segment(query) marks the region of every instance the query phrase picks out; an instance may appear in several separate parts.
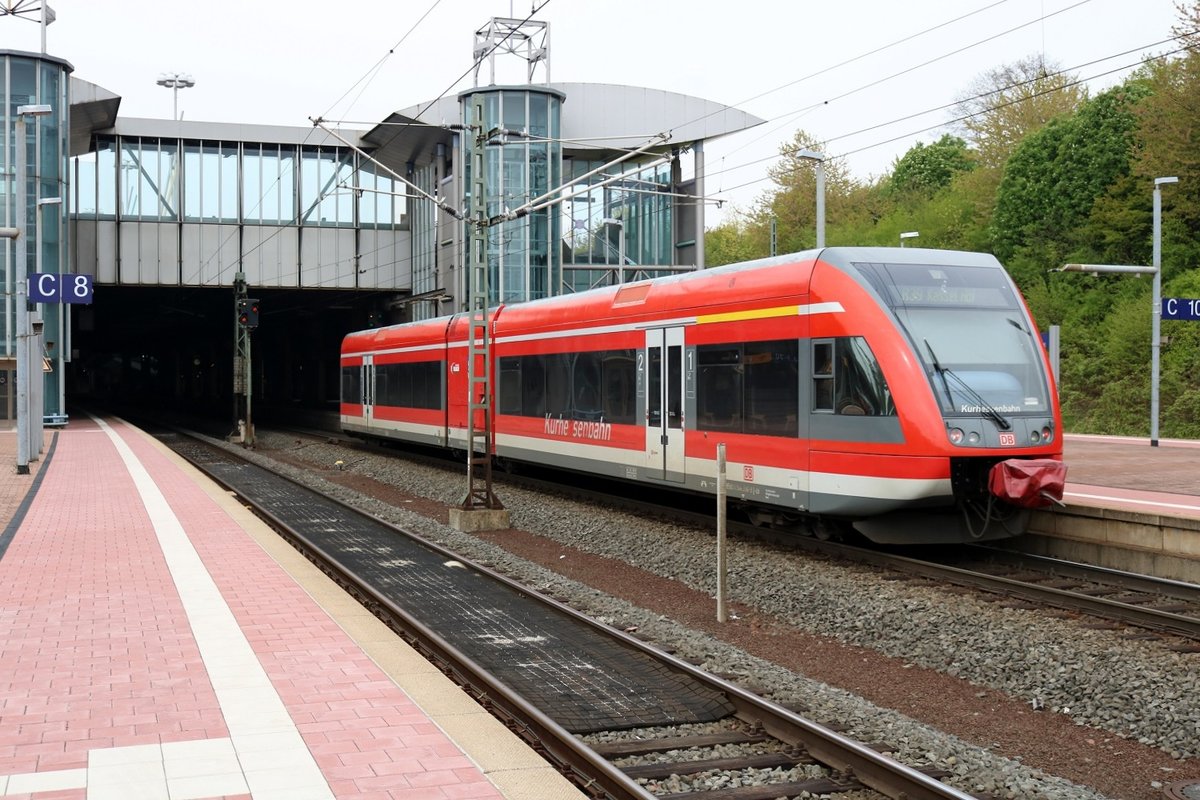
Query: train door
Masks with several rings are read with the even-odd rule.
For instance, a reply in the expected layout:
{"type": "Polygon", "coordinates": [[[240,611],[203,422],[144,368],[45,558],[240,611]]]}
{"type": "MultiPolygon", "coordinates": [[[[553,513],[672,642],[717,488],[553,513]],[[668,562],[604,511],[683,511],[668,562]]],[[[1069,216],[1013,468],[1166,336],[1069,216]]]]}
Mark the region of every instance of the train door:
{"type": "Polygon", "coordinates": [[[684,339],[682,327],[647,330],[645,357],[646,438],[647,472],[648,477],[683,483],[685,477],[683,398],[684,374],[684,339]]]}
{"type": "Polygon", "coordinates": [[[370,426],[373,422],[373,407],[375,403],[375,390],[376,386],[375,373],[375,368],[372,355],[364,355],[360,375],[360,386],[361,402],[363,410],[363,424],[370,426]]]}

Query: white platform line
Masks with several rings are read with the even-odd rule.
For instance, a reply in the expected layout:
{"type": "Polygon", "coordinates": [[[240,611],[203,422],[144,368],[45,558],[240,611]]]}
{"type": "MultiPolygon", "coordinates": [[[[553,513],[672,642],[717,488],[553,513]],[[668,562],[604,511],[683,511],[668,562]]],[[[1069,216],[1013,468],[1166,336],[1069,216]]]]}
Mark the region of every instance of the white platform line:
{"type": "Polygon", "coordinates": [[[112,441],[130,473],[153,524],[215,692],[249,791],[258,800],[335,797],[232,613],[163,494],[126,442],[103,420],[93,417],[112,441]]]}

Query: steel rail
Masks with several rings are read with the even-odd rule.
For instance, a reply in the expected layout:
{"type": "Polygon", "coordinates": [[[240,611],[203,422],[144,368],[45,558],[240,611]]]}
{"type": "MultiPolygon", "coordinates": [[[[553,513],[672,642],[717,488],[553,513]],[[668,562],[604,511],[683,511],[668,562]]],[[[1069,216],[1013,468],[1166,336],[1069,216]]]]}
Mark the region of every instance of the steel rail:
{"type": "Polygon", "coordinates": [[[878,553],[860,548],[846,546],[846,552],[852,554],[854,558],[879,566],[904,569],[908,573],[935,580],[1003,594],[1023,600],[1068,610],[1077,611],[1139,627],[1166,632],[1194,640],[1200,640],[1200,619],[1179,614],[1018,580],[889,553],[878,553]]]}
{"type": "MultiPolygon", "coordinates": [[[[709,673],[489,568],[337,498],[329,496],[286,475],[272,473],[351,512],[386,527],[426,547],[559,612],[664,664],[669,668],[726,695],[741,719],[756,723],[776,738],[802,746],[818,761],[891,798],[910,800],[976,800],[972,796],[725,680],[709,673]]],[[[189,458],[195,467],[241,500],[340,584],[359,597],[373,614],[383,612],[385,623],[403,637],[411,639],[419,649],[490,709],[568,775],[584,790],[618,800],[651,800],[655,798],[611,763],[434,632],[353,574],[323,549],[258,503],[240,494],[238,488],[189,458]]],[[[229,458],[240,458],[239,454],[216,448],[229,458]]]]}
{"type": "MultiPolygon", "coordinates": [[[[1088,614],[1131,625],[1200,641],[1200,618],[994,575],[894,553],[768,529],[741,522],[730,522],[729,530],[781,546],[883,568],[892,569],[936,581],[997,593],[1039,604],[1088,614]]],[[[1200,603],[1200,586],[1071,562],[1062,562],[1044,557],[1016,553],[1021,559],[1051,562],[1066,573],[1069,566],[1081,580],[1116,583],[1124,587],[1200,603]]],[[[616,497],[594,489],[574,488],[581,496],[603,498],[603,502],[630,510],[662,515],[666,507],[652,502],[616,497]]],[[[672,518],[702,527],[713,524],[713,518],[705,513],[672,508],[667,512],[672,518]]],[[[550,482],[521,476],[517,481],[528,486],[540,483],[549,487],[556,486],[550,482]]]]}

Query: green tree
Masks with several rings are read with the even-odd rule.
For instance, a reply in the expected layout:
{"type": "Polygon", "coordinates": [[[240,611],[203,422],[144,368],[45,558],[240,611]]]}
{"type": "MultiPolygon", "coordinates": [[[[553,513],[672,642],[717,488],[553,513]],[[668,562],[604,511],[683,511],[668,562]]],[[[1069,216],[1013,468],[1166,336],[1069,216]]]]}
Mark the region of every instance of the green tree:
{"type": "Polygon", "coordinates": [[[918,143],[894,163],[890,179],[887,183],[887,192],[903,197],[927,198],[950,184],[956,175],[974,168],[974,159],[964,140],[945,133],[939,140],[931,144],[918,143]]]}
{"type": "Polygon", "coordinates": [[[1054,63],[1046,63],[1041,56],[1033,55],[993,69],[976,78],[956,104],[954,111],[966,139],[977,153],[981,165],[992,167],[1002,166],[1019,143],[1029,134],[1040,129],[1052,119],[1072,113],[1086,98],[1086,91],[1078,83],[1076,76],[1062,71],[1054,63]]]}
{"type": "Polygon", "coordinates": [[[705,235],[705,258],[706,266],[710,267],[750,260],[766,256],[768,252],[751,232],[749,225],[740,213],[735,211],[721,225],[707,231],[705,235]]]}
{"type": "MultiPolygon", "coordinates": [[[[794,134],[793,139],[780,147],[780,161],[769,168],[768,173],[774,184],[758,201],[752,217],[758,230],[768,230],[772,217],[776,222],[778,253],[795,252],[816,246],[816,162],[799,154],[803,151],[825,152],[823,146],[801,129],[794,134]]],[[[827,228],[847,219],[853,208],[852,198],[858,185],[850,175],[844,162],[828,158],[823,162],[824,178],[825,218],[827,228]]],[[[827,243],[834,243],[826,236],[827,243]]]]}
{"type": "Polygon", "coordinates": [[[997,256],[1012,263],[1011,268],[1024,267],[1019,278],[1029,280],[1060,264],[1063,257],[1091,239],[1085,228],[1098,199],[1104,196],[1116,181],[1129,173],[1136,140],[1137,119],[1133,110],[1137,102],[1148,94],[1145,85],[1137,82],[1115,87],[1084,104],[1076,114],[1051,119],[1042,129],[1029,135],[1014,151],[1006,165],[998,188],[993,222],[993,242],[997,256]]]}

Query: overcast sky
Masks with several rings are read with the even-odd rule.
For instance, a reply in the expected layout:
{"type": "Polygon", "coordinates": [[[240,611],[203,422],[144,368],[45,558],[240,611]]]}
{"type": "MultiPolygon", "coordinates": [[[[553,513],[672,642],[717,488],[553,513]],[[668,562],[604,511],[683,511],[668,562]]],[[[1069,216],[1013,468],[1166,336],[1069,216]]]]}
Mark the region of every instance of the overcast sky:
{"type": "MultiPolygon", "coordinates": [[[[827,155],[844,157],[852,173],[861,178],[881,174],[913,144],[940,138],[950,105],[985,71],[1033,54],[1087,79],[1093,93],[1120,81],[1143,56],[1175,48],[1167,39],[1178,20],[1174,0],[849,0],[829,4],[791,0],[603,0],[550,0],[534,18],[550,23],[550,80],[626,84],[679,92],[737,107],[768,120],[763,126],[708,144],[709,193],[745,209],[770,185],[765,174],[780,146],[801,127],[824,143],[827,155]]],[[[368,127],[388,113],[471,87],[473,34],[493,17],[527,17],[531,0],[359,0],[332,3],[309,0],[249,0],[239,3],[203,3],[196,0],[49,0],[58,18],[47,30],[47,52],[71,62],[75,75],[121,96],[121,116],[170,118],[173,92],[154,83],[161,72],[189,73],[196,86],[178,92],[179,111],[186,119],[305,126],[313,115],[347,121],[347,127],[368,127]]],[[[0,17],[0,48],[40,51],[40,26],[23,18],[0,17]]],[[[512,68],[496,82],[523,82],[518,60],[510,55],[497,61],[512,68]]]]}

